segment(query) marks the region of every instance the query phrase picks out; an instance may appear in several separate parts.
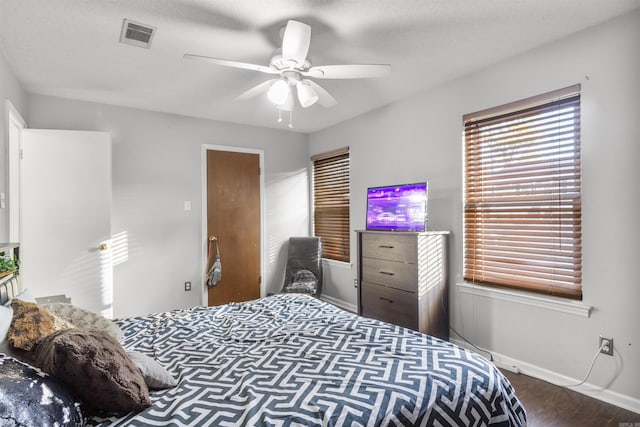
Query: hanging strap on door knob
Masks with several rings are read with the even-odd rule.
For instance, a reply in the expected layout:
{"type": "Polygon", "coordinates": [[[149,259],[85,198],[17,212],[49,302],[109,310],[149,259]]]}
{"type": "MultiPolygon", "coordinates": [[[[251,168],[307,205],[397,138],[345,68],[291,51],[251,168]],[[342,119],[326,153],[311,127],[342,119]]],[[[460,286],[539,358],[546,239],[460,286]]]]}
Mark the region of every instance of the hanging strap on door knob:
{"type": "Polygon", "coordinates": [[[210,287],[216,286],[220,282],[222,273],[221,268],[220,250],[219,249],[218,240],[216,236],[210,236],[208,246],[208,257],[206,279],[207,285],[210,287]],[[214,255],[214,241],[215,243],[215,258],[214,255]]]}

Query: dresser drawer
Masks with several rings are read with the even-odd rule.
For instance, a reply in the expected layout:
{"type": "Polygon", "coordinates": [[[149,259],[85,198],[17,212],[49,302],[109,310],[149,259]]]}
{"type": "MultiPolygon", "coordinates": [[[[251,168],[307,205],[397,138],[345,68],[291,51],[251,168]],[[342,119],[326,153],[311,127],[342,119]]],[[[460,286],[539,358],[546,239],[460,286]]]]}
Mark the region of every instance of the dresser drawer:
{"type": "Polygon", "coordinates": [[[368,258],[362,258],[362,279],[365,281],[389,286],[411,292],[417,291],[418,271],[417,264],[406,264],[402,262],[368,258]]]}
{"type": "Polygon", "coordinates": [[[416,294],[379,285],[367,282],[362,282],[361,296],[362,314],[363,316],[383,321],[412,329],[416,329],[418,325],[417,318],[417,307],[416,294]]]}
{"type": "Polygon", "coordinates": [[[417,260],[417,251],[416,236],[412,235],[403,235],[391,233],[368,233],[362,235],[362,257],[392,260],[404,262],[411,262],[415,263],[417,260]]]}

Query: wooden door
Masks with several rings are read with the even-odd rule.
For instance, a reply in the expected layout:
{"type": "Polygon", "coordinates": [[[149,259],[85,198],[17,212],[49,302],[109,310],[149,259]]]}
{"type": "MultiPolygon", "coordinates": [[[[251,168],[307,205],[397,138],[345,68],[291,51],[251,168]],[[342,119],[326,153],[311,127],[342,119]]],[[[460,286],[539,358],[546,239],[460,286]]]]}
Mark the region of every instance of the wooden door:
{"type": "Polygon", "coordinates": [[[207,150],[207,226],[208,236],[217,236],[221,256],[222,279],[216,286],[208,289],[208,305],[212,306],[260,298],[260,271],[261,267],[260,250],[260,160],[258,154],[215,150],[207,150]]]}

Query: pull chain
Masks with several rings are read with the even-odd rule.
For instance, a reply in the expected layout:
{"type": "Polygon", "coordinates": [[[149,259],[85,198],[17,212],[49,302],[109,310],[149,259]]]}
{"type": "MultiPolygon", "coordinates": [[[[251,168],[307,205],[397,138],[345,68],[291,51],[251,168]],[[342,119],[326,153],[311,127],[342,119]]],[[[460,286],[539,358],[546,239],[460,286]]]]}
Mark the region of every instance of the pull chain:
{"type": "MultiPolygon", "coordinates": [[[[289,110],[289,121],[288,126],[291,130],[293,127],[293,110],[289,110]]],[[[283,121],[282,113],[283,109],[282,111],[279,107],[278,110],[278,117],[277,122],[280,123],[283,121]]]]}

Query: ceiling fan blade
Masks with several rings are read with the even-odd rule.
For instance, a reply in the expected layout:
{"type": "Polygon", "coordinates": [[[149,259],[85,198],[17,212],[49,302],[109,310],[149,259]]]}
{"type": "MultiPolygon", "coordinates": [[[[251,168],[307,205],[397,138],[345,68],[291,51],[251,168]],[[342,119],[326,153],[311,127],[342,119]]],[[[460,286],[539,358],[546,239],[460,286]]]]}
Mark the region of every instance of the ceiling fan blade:
{"type": "Polygon", "coordinates": [[[187,59],[202,60],[218,65],[230,67],[250,70],[257,71],[269,74],[278,74],[279,72],[271,67],[248,63],[228,60],[204,56],[189,54],[185,54],[182,58],[187,59]]]}
{"type": "Polygon", "coordinates": [[[303,65],[307,56],[310,44],[311,30],[310,26],[301,22],[289,20],[284,31],[282,49],[282,58],[285,60],[293,60],[299,65],[303,65]]]}
{"type": "Polygon", "coordinates": [[[257,96],[268,91],[271,86],[278,79],[271,79],[261,83],[246,91],[237,97],[236,100],[243,101],[257,96]]]}
{"type": "Polygon", "coordinates": [[[372,78],[388,76],[391,71],[391,65],[387,64],[362,64],[358,65],[355,64],[351,65],[328,65],[311,67],[308,71],[302,73],[303,75],[320,79],[345,79],[368,78],[372,78]]]}
{"type": "Polygon", "coordinates": [[[318,97],[318,103],[325,107],[334,107],[337,103],[336,99],[330,94],[326,90],[316,83],[310,80],[303,80],[303,82],[309,84],[312,89],[314,90],[318,97]]]}

